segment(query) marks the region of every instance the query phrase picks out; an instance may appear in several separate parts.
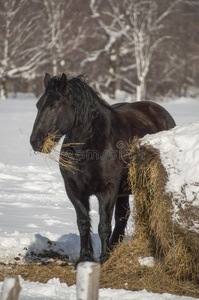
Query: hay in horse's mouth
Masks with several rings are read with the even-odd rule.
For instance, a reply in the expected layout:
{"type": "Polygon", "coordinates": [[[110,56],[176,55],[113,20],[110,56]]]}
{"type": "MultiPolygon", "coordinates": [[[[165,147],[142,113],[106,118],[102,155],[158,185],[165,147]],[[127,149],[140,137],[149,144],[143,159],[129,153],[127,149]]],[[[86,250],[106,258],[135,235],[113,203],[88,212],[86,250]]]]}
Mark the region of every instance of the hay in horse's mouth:
{"type": "MultiPolygon", "coordinates": [[[[79,169],[76,166],[78,159],[73,156],[70,152],[66,151],[61,151],[58,149],[56,149],[56,145],[58,144],[58,140],[60,139],[60,136],[56,135],[48,134],[48,136],[45,140],[43,147],[41,151],[42,154],[48,154],[48,157],[59,164],[60,168],[64,170],[68,170],[72,172],[79,169]]],[[[79,143],[67,143],[69,144],[64,144],[61,146],[68,147],[76,145],[79,145],[79,143]]]]}
{"type": "Polygon", "coordinates": [[[54,139],[52,135],[48,135],[48,136],[45,140],[43,147],[41,151],[43,153],[49,154],[56,145],[57,143],[55,141],[55,137],[54,139]]]}

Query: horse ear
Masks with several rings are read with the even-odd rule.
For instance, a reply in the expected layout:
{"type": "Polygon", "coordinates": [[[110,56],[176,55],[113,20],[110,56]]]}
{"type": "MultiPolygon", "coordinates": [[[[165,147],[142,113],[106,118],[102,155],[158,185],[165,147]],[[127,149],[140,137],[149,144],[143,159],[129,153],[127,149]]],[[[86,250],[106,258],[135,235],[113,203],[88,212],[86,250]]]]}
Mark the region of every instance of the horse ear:
{"type": "Polygon", "coordinates": [[[67,77],[63,72],[62,74],[59,81],[59,89],[61,92],[65,92],[67,87],[67,77]]]}
{"type": "Polygon", "coordinates": [[[47,89],[48,84],[51,78],[49,74],[47,73],[45,74],[44,83],[45,89],[47,89]]]}

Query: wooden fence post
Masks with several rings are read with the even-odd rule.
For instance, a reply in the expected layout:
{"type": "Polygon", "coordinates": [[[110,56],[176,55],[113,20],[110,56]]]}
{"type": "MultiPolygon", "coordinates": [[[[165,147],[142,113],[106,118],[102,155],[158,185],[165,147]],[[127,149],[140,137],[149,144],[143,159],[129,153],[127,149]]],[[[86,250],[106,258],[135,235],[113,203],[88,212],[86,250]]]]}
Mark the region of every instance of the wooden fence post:
{"type": "Polygon", "coordinates": [[[76,284],[77,292],[76,290],[77,295],[76,299],[79,300],[98,300],[99,281],[100,273],[100,264],[92,262],[83,262],[78,264],[77,269],[77,273],[76,284]]]}
{"type": "Polygon", "coordinates": [[[15,277],[5,277],[2,288],[2,295],[1,299],[4,300],[18,300],[18,297],[21,290],[21,287],[19,283],[19,277],[17,276],[13,276],[15,277]]]}

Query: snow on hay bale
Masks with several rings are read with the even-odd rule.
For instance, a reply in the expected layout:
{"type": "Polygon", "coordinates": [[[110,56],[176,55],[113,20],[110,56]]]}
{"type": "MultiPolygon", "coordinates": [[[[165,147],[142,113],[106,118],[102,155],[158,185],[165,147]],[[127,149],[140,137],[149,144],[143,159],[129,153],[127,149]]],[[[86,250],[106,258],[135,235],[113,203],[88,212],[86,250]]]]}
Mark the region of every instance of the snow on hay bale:
{"type": "Polygon", "coordinates": [[[165,268],[171,273],[175,275],[177,279],[199,281],[199,122],[182,127],[176,127],[172,130],[146,136],[142,139],[135,139],[130,146],[129,153],[132,156],[129,164],[129,183],[135,197],[135,204],[136,214],[135,218],[136,226],[136,236],[145,235],[148,239],[154,255],[161,260],[165,268]]]}

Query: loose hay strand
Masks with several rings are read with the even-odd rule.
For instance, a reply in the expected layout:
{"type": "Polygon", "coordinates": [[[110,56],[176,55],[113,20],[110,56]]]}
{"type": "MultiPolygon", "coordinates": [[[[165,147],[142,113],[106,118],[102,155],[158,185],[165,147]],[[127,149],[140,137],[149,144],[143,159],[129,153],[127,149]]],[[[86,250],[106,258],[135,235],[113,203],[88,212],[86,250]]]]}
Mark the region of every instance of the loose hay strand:
{"type": "MultiPolygon", "coordinates": [[[[57,163],[58,163],[61,169],[66,170],[73,172],[78,170],[78,168],[76,166],[76,165],[79,160],[78,158],[73,155],[75,154],[73,154],[68,151],[63,151],[56,149],[56,147],[58,143],[57,141],[61,138],[61,136],[54,134],[48,134],[48,136],[45,140],[43,147],[41,151],[42,154],[48,154],[48,157],[57,163]]],[[[74,146],[82,144],[80,143],[69,143],[65,144],[62,144],[62,148],[69,148],[70,146],[74,146]]]]}
{"type": "Polygon", "coordinates": [[[59,141],[61,137],[61,135],[57,135],[56,132],[53,134],[48,133],[48,135],[44,142],[44,143],[43,147],[41,151],[42,153],[46,153],[49,154],[54,147],[59,143],[55,141],[59,141]]]}

